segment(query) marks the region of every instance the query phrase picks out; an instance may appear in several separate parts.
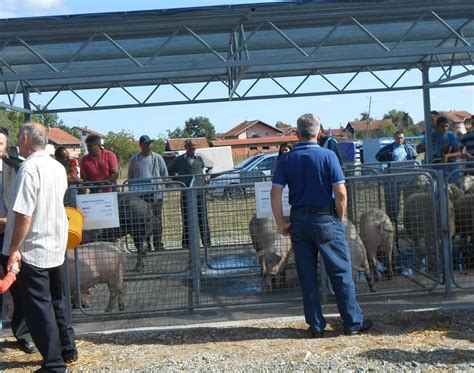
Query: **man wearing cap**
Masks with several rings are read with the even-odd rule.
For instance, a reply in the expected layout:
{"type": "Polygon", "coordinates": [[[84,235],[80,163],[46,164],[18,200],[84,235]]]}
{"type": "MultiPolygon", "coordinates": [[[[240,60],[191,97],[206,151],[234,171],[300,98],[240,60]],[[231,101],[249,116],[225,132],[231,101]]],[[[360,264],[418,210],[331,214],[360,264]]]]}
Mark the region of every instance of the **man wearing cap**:
{"type": "MultiPolygon", "coordinates": [[[[168,176],[168,173],[165,162],[161,155],[151,151],[151,145],[153,141],[148,135],[142,135],[139,139],[139,144],[141,151],[130,159],[128,168],[129,190],[141,190],[146,191],[164,188],[163,179],[168,176]]],[[[144,192],[143,199],[151,205],[154,214],[158,220],[158,225],[154,233],[154,249],[163,251],[164,247],[162,240],[162,217],[163,195],[161,192],[144,192]]]]}
{"type": "Polygon", "coordinates": [[[345,239],[343,222],[347,207],[347,196],[342,169],[335,153],[318,145],[318,139],[321,135],[319,118],[311,114],[305,114],[297,120],[297,135],[299,142],[293,151],[282,156],[275,170],[271,192],[271,205],[279,233],[291,237],[299,280],[302,291],[305,317],[312,338],[322,338],[326,325],[320,304],[317,271],[318,253],[320,252],[333,288],[339,312],[342,318],[344,335],[353,335],[367,331],[372,325],[371,320],[365,320],[356,299],[354,282],[352,276],[351,260],[348,245],[345,239]],[[287,184],[289,188],[289,202],[291,206],[290,223],[284,220],[282,206],[282,197],[283,189],[287,184]]]}
{"type": "MultiPolygon", "coordinates": [[[[88,152],[80,161],[81,179],[85,182],[98,182],[102,185],[106,184],[110,185],[115,184],[119,174],[119,167],[117,157],[113,152],[102,147],[100,137],[96,135],[89,135],[85,141],[88,152]]],[[[92,188],[90,192],[111,192],[113,187],[104,187],[102,188],[92,188]]]]}

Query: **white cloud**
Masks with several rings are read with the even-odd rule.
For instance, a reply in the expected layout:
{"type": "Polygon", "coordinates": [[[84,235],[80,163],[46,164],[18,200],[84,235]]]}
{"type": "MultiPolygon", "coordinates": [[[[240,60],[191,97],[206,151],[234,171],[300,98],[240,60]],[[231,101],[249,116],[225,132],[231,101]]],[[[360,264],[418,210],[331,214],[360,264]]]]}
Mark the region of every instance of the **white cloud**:
{"type": "Polygon", "coordinates": [[[0,18],[9,18],[30,17],[37,16],[67,14],[66,0],[0,0],[0,18]]]}
{"type": "Polygon", "coordinates": [[[330,103],[333,101],[329,98],[323,98],[321,99],[320,99],[319,103],[324,104],[330,103]]]}
{"type": "Polygon", "coordinates": [[[48,9],[61,6],[65,4],[63,0],[23,0],[25,6],[32,9],[38,8],[36,9],[48,9]]]}
{"type": "Polygon", "coordinates": [[[404,101],[398,100],[396,102],[397,105],[403,105],[406,103],[404,101]]]}

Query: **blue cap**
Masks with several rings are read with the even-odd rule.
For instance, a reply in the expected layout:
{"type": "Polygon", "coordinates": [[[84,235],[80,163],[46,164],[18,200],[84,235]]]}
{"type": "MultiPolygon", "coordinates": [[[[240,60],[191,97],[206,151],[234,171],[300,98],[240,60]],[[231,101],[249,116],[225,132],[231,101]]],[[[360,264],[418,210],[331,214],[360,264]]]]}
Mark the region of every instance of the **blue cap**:
{"type": "Polygon", "coordinates": [[[139,142],[140,144],[145,143],[149,143],[155,141],[153,140],[147,135],[143,135],[139,138],[139,142]]]}

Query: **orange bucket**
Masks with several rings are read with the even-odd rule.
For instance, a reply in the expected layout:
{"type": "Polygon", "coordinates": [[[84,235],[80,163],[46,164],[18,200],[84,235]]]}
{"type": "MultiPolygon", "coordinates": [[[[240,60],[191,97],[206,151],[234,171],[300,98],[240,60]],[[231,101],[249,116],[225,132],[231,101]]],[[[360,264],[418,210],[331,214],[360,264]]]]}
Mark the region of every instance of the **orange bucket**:
{"type": "Polygon", "coordinates": [[[67,244],[67,249],[73,249],[79,245],[82,239],[82,233],[84,220],[84,216],[80,209],[75,208],[71,207],[65,207],[69,223],[68,239],[67,244]]]}

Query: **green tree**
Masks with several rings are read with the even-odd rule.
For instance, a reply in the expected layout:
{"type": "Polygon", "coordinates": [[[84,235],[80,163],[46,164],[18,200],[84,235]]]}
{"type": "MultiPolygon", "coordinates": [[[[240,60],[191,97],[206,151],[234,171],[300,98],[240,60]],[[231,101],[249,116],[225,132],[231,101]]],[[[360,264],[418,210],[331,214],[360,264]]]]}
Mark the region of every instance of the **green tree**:
{"type": "Polygon", "coordinates": [[[24,115],[21,113],[13,111],[8,111],[4,109],[0,109],[0,126],[8,128],[9,134],[9,142],[11,145],[16,144],[17,136],[20,129],[24,122],[24,115]]]}
{"type": "Polygon", "coordinates": [[[276,128],[281,129],[285,129],[293,127],[291,125],[281,121],[277,121],[275,125],[276,128]]]}
{"type": "Polygon", "coordinates": [[[133,155],[140,151],[136,139],[135,141],[133,134],[129,131],[122,129],[119,133],[115,133],[110,130],[104,139],[104,147],[114,152],[117,156],[120,164],[126,164],[133,155]]]}
{"type": "Polygon", "coordinates": [[[165,139],[162,137],[157,137],[157,139],[152,143],[151,150],[156,153],[163,154],[165,150],[166,144],[166,139],[165,139]]]}
{"type": "Polygon", "coordinates": [[[395,132],[397,131],[397,127],[393,124],[383,124],[378,128],[370,131],[371,138],[388,137],[392,137],[395,132]]]}
{"type": "Polygon", "coordinates": [[[184,129],[178,126],[173,130],[167,130],[167,132],[168,138],[172,139],[177,138],[189,138],[190,136],[190,134],[184,129]]]}
{"type": "Polygon", "coordinates": [[[189,118],[186,122],[185,120],[185,125],[184,130],[192,137],[206,137],[207,141],[209,142],[215,139],[215,129],[213,125],[208,118],[199,116],[194,118],[189,118]]]}
{"type": "Polygon", "coordinates": [[[32,115],[32,120],[47,126],[55,128],[59,128],[79,139],[81,139],[81,136],[79,132],[75,130],[64,124],[63,120],[59,117],[57,113],[38,113],[32,115]]]}
{"type": "Polygon", "coordinates": [[[400,128],[406,128],[414,125],[414,122],[412,118],[407,112],[401,111],[394,109],[393,109],[386,113],[383,117],[383,119],[387,119],[391,120],[394,125],[400,128]]]}
{"type": "Polygon", "coordinates": [[[64,123],[59,117],[57,113],[39,113],[37,114],[33,114],[32,116],[32,120],[40,123],[46,126],[53,127],[58,127],[65,124],[64,123]]]}
{"type": "Polygon", "coordinates": [[[372,121],[373,119],[374,118],[370,117],[368,112],[364,112],[360,113],[360,118],[355,118],[355,121],[365,121],[369,120],[372,121]]]}

